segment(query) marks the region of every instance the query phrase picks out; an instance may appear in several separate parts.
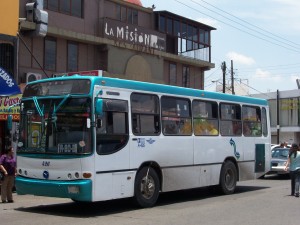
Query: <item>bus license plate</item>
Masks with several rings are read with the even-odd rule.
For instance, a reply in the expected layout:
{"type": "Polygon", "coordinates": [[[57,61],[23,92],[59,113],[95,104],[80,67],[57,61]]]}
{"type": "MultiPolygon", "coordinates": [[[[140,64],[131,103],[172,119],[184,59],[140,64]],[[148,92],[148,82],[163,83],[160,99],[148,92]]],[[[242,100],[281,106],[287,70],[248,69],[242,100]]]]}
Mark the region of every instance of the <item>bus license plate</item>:
{"type": "Polygon", "coordinates": [[[63,144],[58,144],[58,152],[61,153],[77,153],[77,144],[73,143],[61,143],[63,144]]]}

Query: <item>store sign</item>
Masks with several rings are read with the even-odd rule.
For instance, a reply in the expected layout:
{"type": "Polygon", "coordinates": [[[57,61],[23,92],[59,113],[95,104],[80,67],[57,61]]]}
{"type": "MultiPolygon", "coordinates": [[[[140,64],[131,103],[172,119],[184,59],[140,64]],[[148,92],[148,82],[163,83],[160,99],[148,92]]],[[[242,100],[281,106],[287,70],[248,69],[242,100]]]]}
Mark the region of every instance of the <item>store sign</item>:
{"type": "Polygon", "coordinates": [[[104,21],[104,37],[109,39],[113,39],[117,41],[122,42],[126,47],[126,43],[131,44],[133,48],[137,48],[137,50],[144,51],[149,51],[152,49],[156,49],[162,51],[166,51],[166,35],[160,33],[153,30],[149,30],[142,27],[137,26],[130,24],[123,23],[118,21],[112,20],[106,18],[104,21]]]}
{"type": "Polygon", "coordinates": [[[1,2],[0,0],[0,34],[4,34],[12,36],[16,36],[18,31],[19,21],[19,0],[12,0],[6,1],[2,0],[1,2]]]}
{"type": "Polygon", "coordinates": [[[300,102],[299,102],[298,98],[295,98],[291,99],[281,99],[280,102],[280,109],[284,111],[285,110],[298,110],[300,108],[299,106],[300,102]]]}
{"type": "Polygon", "coordinates": [[[3,120],[7,120],[8,115],[10,114],[13,116],[13,120],[15,121],[19,121],[20,117],[19,115],[20,111],[20,106],[12,106],[20,103],[22,95],[20,93],[19,95],[7,96],[0,96],[0,121],[3,120]]]}

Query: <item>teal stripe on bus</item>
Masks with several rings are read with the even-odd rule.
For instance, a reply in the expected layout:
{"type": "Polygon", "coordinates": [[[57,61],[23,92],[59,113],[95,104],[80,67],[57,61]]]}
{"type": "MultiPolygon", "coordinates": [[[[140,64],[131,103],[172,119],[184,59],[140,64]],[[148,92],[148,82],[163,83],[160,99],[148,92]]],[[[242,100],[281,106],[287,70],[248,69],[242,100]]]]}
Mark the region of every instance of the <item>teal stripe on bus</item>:
{"type": "MultiPolygon", "coordinates": [[[[186,97],[194,97],[201,98],[209,100],[209,99],[214,100],[234,102],[238,102],[246,104],[253,104],[258,105],[267,106],[268,104],[267,100],[263,99],[241,96],[234,95],[208,91],[174,86],[162,84],[150,83],[139,81],[127,80],[123,79],[106,77],[84,76],[73,75],[73,76],[54,78],[46,79],[34,82],[38,82],[54,80],[59,80],[82,79],[91,79],[91,86],[98,85],[103,86],[120,88],[129,89],[133,91],[145,91],[155,93],[160,93],[165,94],[176,95],[186,97]]],[[[93,91],[93,87],[90,94],[92,95],[93,91]]]]}
{"type": "Polygon", "coordinates": [[[150,83],[142,82],[138,81],[126,80],[116,78],[100,77],[100,82],[95,80],[98,85],[102,85],[101,81],[105,81],[105,84],[102,86],[130,89],[133,91],[145,91],[159,93],[177,95],[189,97],[197,97],[206,99],[210,99],[223,101],[238,102],[250,104],[256,104],[260,105],[267,106],[268,104],[267,100],[263,99],[254,98],[243,96],[238,96],[234,95],[215,92],[211,92],[202,90],[198,90],[189,88],[179,87],[167,85],[150,83]]]}

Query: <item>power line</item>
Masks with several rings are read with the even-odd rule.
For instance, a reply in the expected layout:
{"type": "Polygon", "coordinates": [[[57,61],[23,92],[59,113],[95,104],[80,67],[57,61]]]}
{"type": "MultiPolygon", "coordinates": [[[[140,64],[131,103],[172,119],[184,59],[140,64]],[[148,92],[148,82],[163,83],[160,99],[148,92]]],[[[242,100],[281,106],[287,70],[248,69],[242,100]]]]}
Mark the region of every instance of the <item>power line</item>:
{"type": "MultiPolygon", "coordinates": [[[[241,29],[237,27],[223,21],[217,19],[213,17],[212,16],[202,12],[201,11],[194,8],[184,3],[179,1],[180,0],[173,0],[180,4],[184,5],[184,6],[193,10],[208,17],[220,22],[226,25],[234,28],[242,32],[257,38],[274,45],[276,45],[286,49],[289,50],[299,53],[300,53],[300,51],[296,50],[294,46],[294,48],[290,48],[278,43],[276,43],[272,41],[266,39],[258,36],[247,31],[241,29]]],[[[191,1],[193,0],[189,0],[191,1]]]]}
{"type": "Polygon", "coordinates": [[[265,69],[271,70],[284,69],[296,68],[300,67],[300,63],[297,63],[293,64],[280,65],[266,66],[261,66],[246,68],[239,68],[238,71],[249,72],[253,71],[253,69],[258,69],[256,68],[265,69]]]}
{"type": "MultiPolygon", "coordinates": [[[[243,22],[244,23],[249,25],[253,27],[271,35],[279,39],[281,39],[287,42],[291,43],[296,46],[298,46],[300,45],[287,39],[282,37],[262,28],[261,28],[242,19],[217,7],[211,4],[206,1],[202,0],[199,0],[214,8],[230,16],[243,22]]],[[[228,17],[226,17],[218,13],[216,13],[226,18],[228,17]]],[[[191,1],[197,4],[199,4],[192,0],[191,1]]],[[[266,36],[268,35],[262,34],[266,36]]],[[[231,18],[230,20],[232,21],[231,18]]],[[[295,47],[298,48],[300,47],[295,47]]],[[[203,5],[202,7],[204,7],[203,5]]],[[[233,22],[235,22],[234,20],[233,22]]],[[[240,24],[239,22],[238,24],[240,24]]],[[[258,33],[260,33],[259,31],[258,33]]],[[[292,46],[291,44],[290,46],[292,46]]]]}
{"type": "Polygon", "coordinates": [[[271,97],[265,93],[262,92],[252,87],[245,83],[240,80],[240,84],[241,83],[253,90],[257,91],[259,94],[262,94],[268,97],[271,97]]]}

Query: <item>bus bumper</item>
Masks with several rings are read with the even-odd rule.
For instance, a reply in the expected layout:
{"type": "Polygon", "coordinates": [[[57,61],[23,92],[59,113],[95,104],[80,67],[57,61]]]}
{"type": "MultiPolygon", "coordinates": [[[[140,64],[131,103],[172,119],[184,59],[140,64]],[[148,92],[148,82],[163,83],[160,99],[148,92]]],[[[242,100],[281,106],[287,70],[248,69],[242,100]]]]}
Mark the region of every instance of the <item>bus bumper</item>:
{"type": "Polygon", "coordinates": [[[92,180],[73,180],[67,181],[45,180],[33,179],[17,176],[15,182],[16,190],[17,194],[23,195],[26,194],[30,194],[38,196],[55,197],[65,198],[69,198],[76,201],[80,201],[91,202],[92,200],[92,180]]]}

